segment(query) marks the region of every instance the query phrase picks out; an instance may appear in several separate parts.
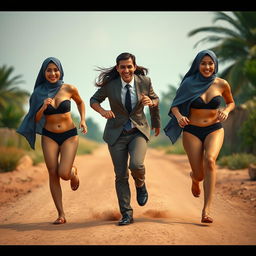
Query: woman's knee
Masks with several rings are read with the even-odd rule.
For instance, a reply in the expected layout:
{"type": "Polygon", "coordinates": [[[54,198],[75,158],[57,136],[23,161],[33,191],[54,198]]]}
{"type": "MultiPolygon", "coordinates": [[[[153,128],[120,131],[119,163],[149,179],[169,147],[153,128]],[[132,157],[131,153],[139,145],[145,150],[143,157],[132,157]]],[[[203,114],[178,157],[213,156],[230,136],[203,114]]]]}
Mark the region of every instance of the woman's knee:
{"type": "Polygon", "coordinates": [[[210,155],[206,155],[204,158],[204,163],[207,168],[211,170],[213,170],[215,168],[216,162],[216,158],[210,155]]]}
{"type": "Polygon", "coordinates": [[[58,173],[60,178],[64,180],[70,180],[71,178],[71,169],[73,168],[59,168],[58,173]]]}

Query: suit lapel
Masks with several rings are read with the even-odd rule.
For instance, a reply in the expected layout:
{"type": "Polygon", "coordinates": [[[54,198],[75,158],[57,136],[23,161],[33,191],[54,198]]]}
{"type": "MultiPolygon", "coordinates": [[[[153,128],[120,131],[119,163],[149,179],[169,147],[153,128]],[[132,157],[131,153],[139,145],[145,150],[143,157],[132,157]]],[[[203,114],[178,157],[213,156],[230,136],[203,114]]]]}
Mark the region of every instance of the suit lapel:
{"type": "MultiPolygon", "coordinates": [[[[123,106],[121,98],[121,91],[122,87],[121,78],[118,78],[113,87],[114,92],[112,93],[114,94],[116,99],[117,99],[118,104],[120,104],[120,106],[124,111],[128,113],[125,107],[123,106]]],[[[141,100],[141,93],[142,85],[140,79],[135,75],[134,74],[135,84],[135,88],[137,96],[137,102],[131,113],[133,113],[137,108],[140,104],[141,100]]]]}
{"type": "Polygon", "coordinates": [[[121,79],[119,78],[115,84],[115,86],[113,86],[115,98],[116,98],[118,103],[122,105],[121,94],[121,87],[122,89],[121,79]]]}
{"type": "Polygon", "coordinates": [[[122,87],[121,78],[118,78],[113,87],[114,92],[113,93],[115,96],[115,100],[116,98],[117,102],[123,110],[127,113],[128,113],[126,109],[122,103],[121,95],[121,91],[122,87]]]}
{"type": "Polygon", "coordinates": [[[135,74],[134,76],[135,81],[135,85],[137,96],[137,102],[135,106],[136,107],[134,107],[132,112],[138,107],[141,101],[142,96],[141,95],[141,83],[137,76],[135,74]]]}

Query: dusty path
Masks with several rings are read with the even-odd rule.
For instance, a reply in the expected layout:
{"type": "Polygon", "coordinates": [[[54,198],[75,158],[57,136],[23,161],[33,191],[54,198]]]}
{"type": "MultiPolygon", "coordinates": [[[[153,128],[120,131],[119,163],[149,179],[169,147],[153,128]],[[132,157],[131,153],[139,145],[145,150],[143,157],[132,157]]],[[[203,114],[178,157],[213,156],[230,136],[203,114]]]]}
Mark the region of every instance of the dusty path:
{"type": "MultiPolygon", "coordinates": [[[[146,182],[149,193],[149,202],[143,207],[138,206],[136,201],[134,184],[130,175],[130,184],[132,195],[132,206],[134,210],[134,224],[127,226],[117,226],[116,224],[120,216],[117,206],[117,200],[114,187],[114,176],[112,164],[107,148],[104,146],[96,150],[93,155],[77,156],[76,163],[78,167],[81,184],[80,188],[75,192],[71,191],[69,182],[62,181],[64,208],[66,213],[67,223],[63,225],[52,225],[51,222],[56,219],[57,214],[50,194],[47,179],[44,180],[42,185],[15,201],[4,204],[0,208],[0,245],[7,245],[129,245],[249,245],[256,244],[256,216],[231,203],[216,187],[215,197],[212,208],[214,223],[210,225],[200,224],[200,215],[203,202],[203,198],[194,198],[190,191],[191,181],[189,177],[189,167],[186,160],[186,156],[177,156],[165,155],[161,152],[152,149],[148,150],[145,163],[147,170],[146,182]]],[[[43,175],[47,175],[46,170],[43,175]]]]}

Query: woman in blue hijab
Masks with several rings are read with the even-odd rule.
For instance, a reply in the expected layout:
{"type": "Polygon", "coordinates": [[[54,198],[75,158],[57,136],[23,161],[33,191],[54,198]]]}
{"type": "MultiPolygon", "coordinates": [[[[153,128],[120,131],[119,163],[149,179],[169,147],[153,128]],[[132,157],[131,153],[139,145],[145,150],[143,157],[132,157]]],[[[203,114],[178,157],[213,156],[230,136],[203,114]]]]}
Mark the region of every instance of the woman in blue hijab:
{"type": "Polygon", "coordinates": [[[213,219],[210,215],[210,210],[216,179],[216,161],[224,140],[224,130],[221,123],[226,120],[230,112],[236,107],[232,95],[230,86],[226,80],[217,77],[218,67],[218,61],[214,52],[210,50],[204,50],[199,52],[193,61],[191,67],[182,80],[175,97],[172,103],[168,115],[172,118],[164,129],[165,133],[174,144],[183,131],[182,141],[189,160],[192,171],[190,173],[192,184],[191,190],[194,197],[200,197],[200,181],[203,181],[204,195],[204,203],[201,221],[203,223],[212,223],[213,219]],[[220,108],[222,97],[226,103],[224,108],[220,108]]]}
{"type": "Polygon", "coordinates": [[[53,57],[49,57],[43,62],[35,83],[34,90],[29,101],[29,110],[17,131],[17,132],[25,137],[29,143],[32,149],[35,149],[36,133],[41,134],[41,143],[45,161],[49,174],[50,184],[50,188],[53,199],[58,212],[58,218],[52,224],[61,224],[66,223],[65,215],[62,203],[62,192],[60,184],[60,179],[69,180],[72,190],[77,190],[79,186],[79,179],[77,173],[77,168],[73,165],[78,145],[78,136],[77,129],[71,117],[71,99],[73,99],[77,105],[80,115],[81,120],[79,126],[84,134],[87,133],[87,127],[85,121],[85,105],[78,92],[77,87],[63,82],[63,78],[64,74],[62,66],[59,60],[53,57]]]}

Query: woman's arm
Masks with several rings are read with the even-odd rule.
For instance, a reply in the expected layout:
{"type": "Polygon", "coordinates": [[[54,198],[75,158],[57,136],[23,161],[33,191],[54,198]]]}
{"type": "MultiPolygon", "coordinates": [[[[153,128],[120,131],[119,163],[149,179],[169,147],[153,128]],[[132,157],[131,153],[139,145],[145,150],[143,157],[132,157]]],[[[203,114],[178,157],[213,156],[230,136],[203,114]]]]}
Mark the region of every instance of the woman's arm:
{"type": "Polygon", "coordinates": [[[44,110],[46,109],[49,104],[51,104],[52,100],[52,98],[48,98],[46,99],[45,99],[43,104],[41,108],[40,108],[36,114],[35,118],[35,122],[36,122],[40,121],[43,115],[44,110]]]}
{"type": "Polygon", "coordinates": [[[189,124],[190,121],[189,120],[187,117],[182,115],[179,110],[177,106],[175,106],[171,108],[171,111],[176,118],[178,123],[181,128],[184,128],[184,126],[189,124]]]}
{"type": "Polygon", "coordinates": [[[226,107],[223,109],[219,109],[218,114],[218,119],[221,121],[225,121],[228,117],[229,113],[235,108],[235,103],[231,92],[231,88],[227,81],[225,80],[223,80],[223,90],[222,95],[226,103],[226,107]]]}
{"type": "Polygon", "coordinates": [[[72,97],[71,97],[76,103],[80,116],[80,121],[79,128],[82,129],[82,133],[86,134],[87,132],[87,128],[85,115],[86,109],[85,111],[85,106],[84,102],[80,96],[78,91],[76,87],[72,86],[72,97]]]}

